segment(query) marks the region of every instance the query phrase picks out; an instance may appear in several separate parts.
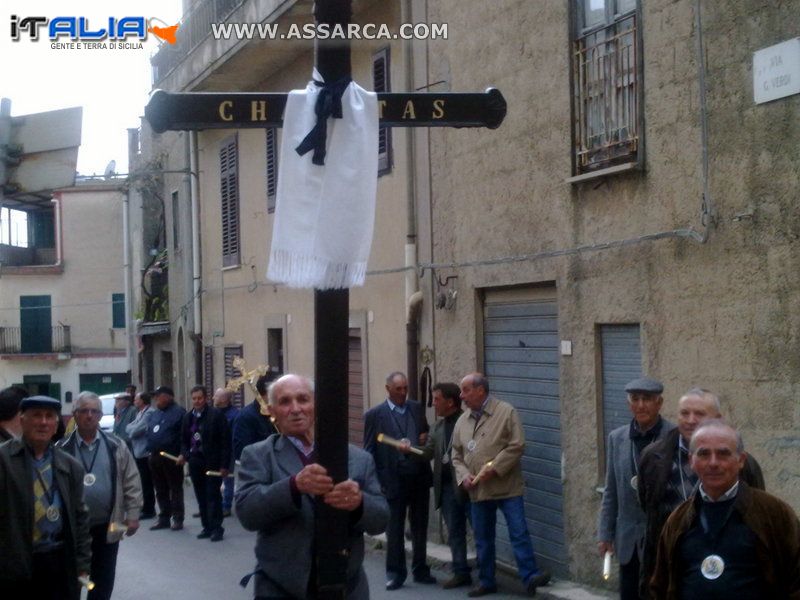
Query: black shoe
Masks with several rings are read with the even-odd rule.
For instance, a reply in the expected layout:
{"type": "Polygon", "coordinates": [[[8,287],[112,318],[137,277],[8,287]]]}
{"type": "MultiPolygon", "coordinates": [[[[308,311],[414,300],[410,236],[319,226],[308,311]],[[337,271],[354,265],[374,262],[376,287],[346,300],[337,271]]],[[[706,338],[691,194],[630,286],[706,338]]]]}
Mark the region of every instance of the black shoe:
{"type": "Polygon", "coordinates": [[[197,512],[192,514],[192,518],[199,518],[201,517],[201,513],[199,512],[197,512]]]}
{"type": "Polygon", "coordinates": [[[181,520],[173,520],[170,529],[174,531],[182,530],[183,528],[183,521],[181,520]]]}
{"type": "Polygon", "coordinates": [[[222,514],[223,518],[227,518],[232,516],[232,514],[231,510],[227,509],[229,510],[223,510],[222,514]]]}
{"type": "Polygon", "coordinates": [[[140,515],[139,519],[142,520],[148,520],[156,517],[156,513],[154,512],[142,512],[140,515]]]}
{"type": "Polygon", "coordinates": [[[432,576],[428,573],[429,574],[414,577],[414,582],[422,584],[436,584],[437,580],[432,576]]]}
{"type": "Polygon", "coordinates": [[[452,589],[464,586],[472,585],[472,579],[470,575],[461,573],[463,574],[456,574],[450,579],[446,581],[443,585],[443,589],[452,589]]]}
{"type": "Polygon", "coordinates": [[[220,528],[216,530],[210,535],[210,541],[212,542],[216,542],[221,541],[223,540],[224,532],[224,528],[220,528]]]}
{"type": "Polygon", "coordinates": [[[468,597],[479,597],[495,593],[497,592],[497,586],[486,587],[480,584],[468,591],[468,597]]]}
{"type": "Polygon", "coordinates": [[[212,537],[212,532],[206,529],[204,529],[196,536],[198,540],[199,539],[207,539],[211,537],[212,537]]]}
{"type": "Polygon", "coordinates": [[[386,582],[386,591],[393,591],[398,589],[403,586],[403,580],[399,578],[395,578],[390,580],[386,582]]]}
{"type": "Polygon", "coordinates": [[[170,528],[170,524],[169,520],[163,520],[159,519],[154,525],[150,527],[150,530],[155,530],[166,529],[170,528]]]}
{"type": "Polygon", "coordinates": [[[551,574],[546,571],[540,571],[537,575],[533,576],[529,581],[527,585],[527,592],[528,596],[534,596],[536,593],[538,587],[545,586],[548,584],[551,578],[551,574]]]}

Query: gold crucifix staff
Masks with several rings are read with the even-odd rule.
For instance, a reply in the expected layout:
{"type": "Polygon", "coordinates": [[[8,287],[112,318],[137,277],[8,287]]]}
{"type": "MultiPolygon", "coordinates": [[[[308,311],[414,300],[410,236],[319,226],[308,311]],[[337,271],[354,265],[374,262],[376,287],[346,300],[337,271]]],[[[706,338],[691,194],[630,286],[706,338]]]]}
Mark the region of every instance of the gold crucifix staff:
{"type": "Polygon", "coordinates": [[[238,377],[232,378],[227,382],[226,389],[232,392],[236,392],[240,386],[247,383],[253,392],[256,400],[259,404],[261,414],[268,417],[278,433],[281,433],[275,418],[271,413],[268,403],[262,398],[257,389],[256,384],[257,380],[268,373],[269,369],[269,365],[259,365],[252,370],[248,371],[246,367],[246,363],[243,357],[238,356],[234,358],[232,365],[241,373],[238,377]]]}

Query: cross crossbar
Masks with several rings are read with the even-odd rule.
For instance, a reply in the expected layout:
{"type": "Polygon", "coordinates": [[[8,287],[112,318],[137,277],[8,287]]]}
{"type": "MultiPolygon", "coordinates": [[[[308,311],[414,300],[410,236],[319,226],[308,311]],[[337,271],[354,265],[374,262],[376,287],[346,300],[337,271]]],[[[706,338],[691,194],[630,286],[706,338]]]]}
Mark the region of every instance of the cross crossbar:
{"type": "MultiPolygon", "coordinates": [[[[154,92],[145,110],[145,116],[155,132],[160,133],[169,130],[198,130],[228,128],[265,128],[281,126],[288,93],[245,93],[199,92],[176,93],[159,90],[154,92]]],[[[378,93],[380,126],[403,127],[484,127],[495,130],[503,122],[507,109],[506,101],[498,89],[490,88],[482,93],[378,93]]]]}

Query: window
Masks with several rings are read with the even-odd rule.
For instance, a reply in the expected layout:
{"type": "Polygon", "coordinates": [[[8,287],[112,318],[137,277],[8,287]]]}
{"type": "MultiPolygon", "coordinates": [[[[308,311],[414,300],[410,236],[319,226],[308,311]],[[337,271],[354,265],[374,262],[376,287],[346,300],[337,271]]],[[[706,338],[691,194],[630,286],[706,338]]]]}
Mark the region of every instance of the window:
{"type": "Polygon", "coordinates": [[[112,328],[125,328],[126,324],[125,321],[125,297],[124,293],[114,293],[112,296],[112,328]]]}
{"type": "Polygon", "coordinates": [[[268,212],[274,212],[276,203],[278,168],[277,137],[277,132],[276,128],[266,128],[266,184],[268,212]]]}
{"type": "MultiPolygon", "coordinates": [[[[234,358],[243,356],[243,346],[239,345],[237,346],[228,346],[224,348],[225,385],[232,378],[240,376],[241,372],[237,369],[233,367],[234,358]]],[[[240,386],[232,398],[232,404],[237,407],[241,408],[244,403],[244,395],[243,386],[240,386]]]]}
{"type": "Polygon", "coordinates": [[[20,247],[28,247],[28,213],[21,211],[4,207],[0,209],[0,244],[3,244],[20,247]]]}
{"type": "Polygon", "coordinates": [[[640,73],[642,54],[638,26],[639,21],[636,8],[636,0],[573,0],[574,23],[573,68],[574,170],[576,175],[627,163],[641,162],[642,128],[640,73]]]}
{"type": "Polygon", "coordinates": [[[235,135],[223,142],[220,148],[220,183],[221,205],[222,241],[223,267],[239,265],[241,248],[239,212],[238,167],[238,141],[235,135]]]}
{"type": "MultiPolygon", "coordinates": [[[[389,48],[387,47],[379,51],[373,55],[373,88],[375,92],[390,92],[390,73],[389,48]]],[[[392,166],[392,158],[391,127],[379,127],[379,147],[378,176],[391,172],[392,166]]]]}
{"type": "Polygon", "coordinates": [[[179,196],[178,191],[173,191],[171,195],[172,225],[172,244],[173,250],[178,250],[179,246],[179,217],[180,219],[179,210],[179,196]]]}

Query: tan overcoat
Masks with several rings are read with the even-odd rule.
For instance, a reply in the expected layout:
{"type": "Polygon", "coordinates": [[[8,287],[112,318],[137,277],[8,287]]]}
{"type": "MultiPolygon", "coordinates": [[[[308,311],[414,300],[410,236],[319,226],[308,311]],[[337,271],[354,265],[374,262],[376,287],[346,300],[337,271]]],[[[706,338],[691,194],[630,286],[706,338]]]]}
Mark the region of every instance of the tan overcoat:
{"type": "Polygon", "coordinates": [[[470,490],[470,498],[473,502],[508,498],[522,495],[524,486],[521,463],[525,440],[519,416],[513,406],[490,395],[478,422],[472,416],[473,411],[467,410],[459,418],[453,431],[452,459],[456,472],[456,478],[459,485],[468,474],[475,476],[488,461],[492,460],[492,467],[499,475],[491,479],[481,480],[477,486],[470,490]]]}

